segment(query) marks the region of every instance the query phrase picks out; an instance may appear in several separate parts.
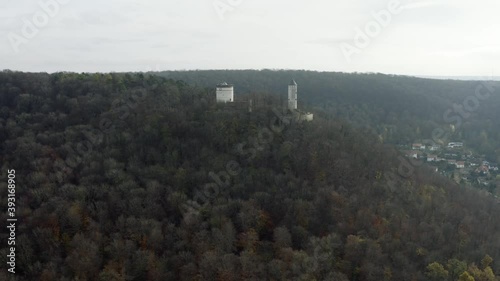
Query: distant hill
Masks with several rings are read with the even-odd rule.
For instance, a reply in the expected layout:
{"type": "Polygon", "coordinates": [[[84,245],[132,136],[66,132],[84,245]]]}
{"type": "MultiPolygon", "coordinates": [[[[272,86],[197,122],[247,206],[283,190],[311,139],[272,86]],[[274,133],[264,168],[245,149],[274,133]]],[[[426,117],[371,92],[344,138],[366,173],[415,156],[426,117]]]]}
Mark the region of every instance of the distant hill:
{"type": "Polygon", "coordinates": [[[417,75],[416,77],[431,79],[448,80],[473,81],[500,81],[500,76],[427,76],[417,75]]]}
{"type": "Polygon", "coordinates": [[[463,141],[470,147],[485,155],[491,161],[500,163],[500,89],[500,82],[487,82],[429,79],[379,74],[352,74],[328,72],[269,70],[206,70],[201,71],[170,71],[154,73],[160,76],[183,80],[196,85],[213,89],[215,85],[221,81],[227,81],[235,84],[235,94],[252,93],[267,93],[280,96],[286,100],[287,83],[293,77],[299,85],[299,106],[315,109],[332,118],[343,119],[356,126],[370,128],[386,142],[397,144],[406,144],[424,139],[432,139],[435,130],[445,130],[435,140],[444,143],[454,141],[463,141]],[[481,100],[476,97],[477,87],[481,89],[481,100]]]}

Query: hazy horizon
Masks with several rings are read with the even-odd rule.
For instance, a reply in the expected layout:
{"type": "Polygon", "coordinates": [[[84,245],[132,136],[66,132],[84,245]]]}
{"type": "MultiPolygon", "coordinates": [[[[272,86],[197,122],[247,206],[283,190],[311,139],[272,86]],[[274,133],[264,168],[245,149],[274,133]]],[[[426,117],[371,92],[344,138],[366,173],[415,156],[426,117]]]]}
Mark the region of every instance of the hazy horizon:
{"type": "Polygon", "coordinates": [[[261,71],[265,70],[278,71],[305,71],[325,73],[337,73],[360,74],[377,74],[399,76],[404,76],[428,79],[446,80],[469,81],[500,81],[500,76],[456,76],[438,75],[434,76],[430,75],[410,75],[393,73],[371,72],[363,72],[355,71],[351,72],[335,71],[325,71],[309,69],[275,69],[262,68],[258,69],[157,69],[133,71],[68,71],[64,70],[56,71],[26,71],[14,69],[2,69],[5,71],[36,73],[46,73],[51,74],[60,72],[81,73],[149,73],[172,72],[180,72],[203,71],[261,71]]]}

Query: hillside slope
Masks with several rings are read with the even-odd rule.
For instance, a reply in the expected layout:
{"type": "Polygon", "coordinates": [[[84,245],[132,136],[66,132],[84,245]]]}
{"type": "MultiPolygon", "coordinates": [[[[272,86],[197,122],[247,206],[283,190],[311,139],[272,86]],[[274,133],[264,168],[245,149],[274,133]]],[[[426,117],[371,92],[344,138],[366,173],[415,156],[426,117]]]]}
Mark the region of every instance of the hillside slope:
{"type": "MultiPolygon", "coordinates": [[[[251,115],[244,109],[214,104],[213,92],[178,81],[143,74],[31,74],[4,72],[0,75],[0,150],[3,178],[7,169],[16,169],[19,225],[17,232],[18,276],[22,280],[215,280],[454,280],[469,273],[478,280],[496,280],[493,272],[500,273],[500,206],[494,198],[472,190],[461,188],[421,167],[401,177],[399,154],[366,130],[355,128],[345,122],[317,117],[314,122],[302,123],[289,120],[277,105],[277,99],[266,95],[251,115]]],[[[7,181],[1,180],[0,201],[6,202],[7,181]]],[[[6,262],[7,246],[1,245],[1,262],[6,262]]]]}

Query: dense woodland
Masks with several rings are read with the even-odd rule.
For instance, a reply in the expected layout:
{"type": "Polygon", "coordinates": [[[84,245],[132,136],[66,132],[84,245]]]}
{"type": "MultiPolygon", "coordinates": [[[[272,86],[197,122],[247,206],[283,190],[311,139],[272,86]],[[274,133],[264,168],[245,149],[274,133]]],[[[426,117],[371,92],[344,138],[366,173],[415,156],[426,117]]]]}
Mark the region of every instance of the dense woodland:
{"type": "MultiPolygon", "coordinates": [[[[394,129],[388,138],[398,139],[418,126],[431,127],[438,121],[425,121],[423,111],[436,112],[449,101],[432,102],[411,96],[414,91],[434,90],[437,94],[471,86],[465,82],[439,82],[410,78],[361,75],[354,87],[355,76],[339,75],[326,82],[346,86],[331,93],[307,87],[307,72],[297,72],[296,78],[312,97],[302,106],[317,110],[314,122],[302,123],[289,118],[281,108],[279,97],[290,78],[273,82],[274,88],[264,86],[271,81],[246,85],[248,93],[258,98],[251,114],[244,106],[216,105],[214,89],[191,81],[185,82],[148,74],[33,74],[5,71],[0,74],[0,160],[2,180],[8,169],[16,169],[18,227],[16,280],[269,280],[404,281],[455,280],[498,281],[500,270],[500,203],[487,193],[461,187],[422,166],[415,167],[413,173],[401,173],[399,153],[379,137],[377,124],[408,126],[394,129]],[[391,101],[368,96],[368,91],[401,97],[393,98],[394,111],[379,111],[391,101]],[[319,111],[321,98],[328,98],[333,109],[319,111]],[[357,103],[347,106],[348,92],[357,103]]],[[[494,147],[499,133],[498,122],[484,123],[488,143],[494,147]]],[[[0,202],[6,202],[7,185],[4,179],[0,183],[0,202]]],[[[7,244],[1,243],[0,262],[6,264],[7,244]]],[[[489,105],[485,105],[470,122],[488,113],[489,105]]],[[[1,270],[0,279],[7,280],[7,272],[1,270]]],[[[6,222],[6,214],[2,211],[0,219],[6,222]]],[[[464,124],[464,139],[469,134],[464,124]]],[[[6,241],[6,234],[2,233],[0,240],[6,241]]]]}
{"type": "Polygon", "coordinates": [[[286,97],[288,81],[293,77],[299,85],[299,102],[302,106],[324,112],[330,117],[346,120],[355,126],[368,127],[385,142],[393,144],[406,144],[428,139],[444,143],[461,140],[491,161],[500,163],[500,82],[493,82],[438,80],[378,74],[354,74],[306,71],[242,70],[213,70],[209,71],[173,71],[154,73],[162,76],[185,81],[189,83],[205,87],[212,87],[221,81],[226,81],[235,84],[235,93],[247,93],[260,92],[286,97]],[[446,132],[435,137],[432,132],[439,128],[446,132]],[[481,87],[480,95],[485,98],[475,99],[477,87],[481,87]]]}

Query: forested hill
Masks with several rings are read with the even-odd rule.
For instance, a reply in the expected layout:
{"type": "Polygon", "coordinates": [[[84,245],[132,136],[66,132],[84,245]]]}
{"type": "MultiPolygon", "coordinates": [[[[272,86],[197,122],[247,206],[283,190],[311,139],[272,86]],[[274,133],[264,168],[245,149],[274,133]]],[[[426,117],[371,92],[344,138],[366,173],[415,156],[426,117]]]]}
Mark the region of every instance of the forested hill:
{"type": "Polygon", "coordinates": [[[425,79],[413,77],[376,74],[357,74],[305,71],[263,70],[209,70],[207,71],[170,71],[154,73],[159,75],[175,79],[179,79],[204,87],[212,87],[222,81],[235,84],[235,94],[261,92],[286,96],[288,81],[294,77],[299,86],[299,104],[325,111],[330,116],[347,120],[352,124],[371,128],[386,142],[396,144],[406,144],[424,139],[432,139],[435,129],[446,131],[434,141],[440,142],[463,141],[493,162],[500,162],[500,89],[500,82],[489,82],[425,79]],[[479,98],[475,97],[480,86],[479,98]]]}
{"type": "MultiPolygon", "coordinates": [[[[7,202],[7,170],[14,169],[16,177],[16,204],[18,220],[16,243],[16,269],[18,280],[301,280],[374,281],[387,280],[448,281],[465,280],[496,281],[500,268],[500,205],[493,197],[471,189],[462,188],[422,167],[403,172],[397,152],[383,144],[378,136],[342,121],[316,116],[313,122],[303,123],[292,120],[280,110],[277,98],[261,95],[250,114],[245,106],[215,104],[214,91],[154,75],[134,74],[30,74],[4,71],[0,73],[0,161],[1,165],[0,202],[7,202]]],[[[0,262],[6,264],[9,250],[6,242],[1,244],[0,262]]],[[[1,270],[0,279],[7,280],[6,271],[1,270]]],[[[7,241],[6,233],[1,231],[0,240],[7,241]]],[[[0,219],[6,221],[6,212],[1,212],[0,219]]]]}

